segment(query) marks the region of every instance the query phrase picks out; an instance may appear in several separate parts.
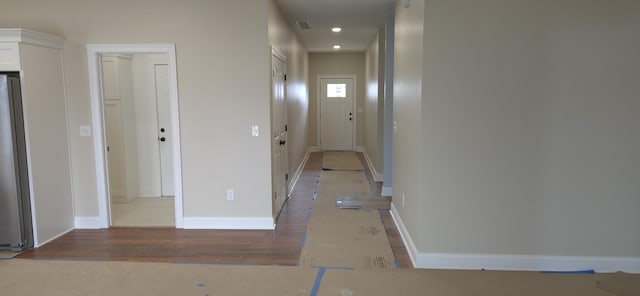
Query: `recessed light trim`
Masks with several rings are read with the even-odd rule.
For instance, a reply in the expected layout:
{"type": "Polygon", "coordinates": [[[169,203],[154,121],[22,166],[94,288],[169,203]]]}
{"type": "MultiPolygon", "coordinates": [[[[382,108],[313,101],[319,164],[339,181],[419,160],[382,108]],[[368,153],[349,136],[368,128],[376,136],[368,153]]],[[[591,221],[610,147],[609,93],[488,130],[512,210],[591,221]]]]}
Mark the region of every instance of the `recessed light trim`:
{"type": "Polygon", "coordinates": [[[342,31],[342,28],[340,27],[334,27],[330,30],[333,32],[337,33],[342,31]]]}
{"type": "Polygon", "coordinates": [[[336,45],[338,44],[334,45],[333,44],[333,49],[337,50],[341,49],[341,45],[336,45]]]}

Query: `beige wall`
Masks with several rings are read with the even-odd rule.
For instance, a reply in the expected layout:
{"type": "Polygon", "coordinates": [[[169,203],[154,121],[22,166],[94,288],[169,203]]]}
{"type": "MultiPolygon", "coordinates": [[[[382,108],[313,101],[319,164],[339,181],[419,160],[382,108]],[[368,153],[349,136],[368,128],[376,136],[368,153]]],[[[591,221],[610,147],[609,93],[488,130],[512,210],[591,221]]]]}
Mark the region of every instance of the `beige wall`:
{"type": "Polygon", "coordinates": [[[269,24],[268,28],[270,44],[286,55],[287,59],[287,79],[286,88],[288,135],[287,143],[288,141],[289,176],[293,175],[303,160],[306,152],[309,146],[309,139],[308,135],[309,121],[308,67],[308,55],[306,51],[295,34],[291,29],[279,10],[272,0],[269,0],[269,24]]]}
{"type": "Polygon", "coordinates": [[[563,0],[533,1],[466,1],[428,0],[423,8],[423,1],[412,1],[409,9],[397,7],[395,115],[399,127],[394,142],[394,202],[419,252],[430,254],[494,254],[619,257],[640,257],[640,205],[638,181],[640,174],[640,83],[640,3],[633,1],[563,0]],[[404,209],[396,198],[403,193],[407,195],[404,209]],[[423,39],[422,45],[408,42],[410,38],[423,39]]]}
{"type": "Polygon", "coordinates": [[[364,148],[373,166],[374,176],[379,182],[383,179],[378,179],[383,174],[383,140],[384,108],[384,77],[385,65],[384,60],[385,56],[384,47],[384,29],[381,29],[369,45],[365,54],[365,98],[364,141],[364,148]]]}
{"type": "Polygon", "coordinates": [[[425,200],[424,195],[420,188],[421,180],[419,176],[422,169],[418,164],[422,153],[420,145],[422,90],[422,73],[423,51],[422,47],[424,12],[424,0],[413,0],[409,9],[402,8],[398,2],[396,9],[395,42],[393,117],[398,130],[393,133],[393,205],[398,211],[411,237],[415,242],[420,251],[424,246],[418,242],[423,236],[421,232],[423,228],[420,224],[420,206],[425,200]]]}
{"type": "Polygon", "coordinates": [[[364,52],[343,53],[309,53],[309,115],[310,121],[308,133],[310,146],[319,146],[317,142],[318,138],[317,128],[318,120],[317,116],[318,114],[318,76],[325,75],[356,75],[356,98],[357,110],[354,110],[357,116],[356,120],[356,146],[361,148],[364,144],[364,117],[365,78],[364,74],[365,68],[365,61],[364,52]]]}
{"type": "Polygon", "coordinates": [[[91,121],[86,47],[87,43],[176,43],[182,144],[184,211],[185,217],[272,217],[269,140],[268,136],[251,137],[250,126],[256,124],[269,131],[269,44],[267,26],[268,1],[191,1],[187,4],[177,1],[99,1],[95,0],[81,1],[66,0],[54,1],[4,0],[0,12],[0,27],[19,27],[66,37],[64,56],[72,156],[76,216],[97,216],[98,210],[92,138],[78,136],[79,125],[88,125],[91,121]],[[225,201],[225,190],[229,188],[236,189],[236,201],[225,201]]]}

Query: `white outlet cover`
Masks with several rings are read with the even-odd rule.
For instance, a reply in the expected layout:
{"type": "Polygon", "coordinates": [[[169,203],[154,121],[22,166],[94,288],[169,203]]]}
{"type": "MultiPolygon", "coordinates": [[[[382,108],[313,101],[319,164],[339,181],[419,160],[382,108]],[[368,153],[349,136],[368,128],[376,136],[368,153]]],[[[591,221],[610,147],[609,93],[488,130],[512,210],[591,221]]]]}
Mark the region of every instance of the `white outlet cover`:
{"type": "Polygon", "coordinates": [[[252,125],[251,130],[251,132],[253,137],[258,137],[259,135],[259,126],[255,125],[252,125]]]}

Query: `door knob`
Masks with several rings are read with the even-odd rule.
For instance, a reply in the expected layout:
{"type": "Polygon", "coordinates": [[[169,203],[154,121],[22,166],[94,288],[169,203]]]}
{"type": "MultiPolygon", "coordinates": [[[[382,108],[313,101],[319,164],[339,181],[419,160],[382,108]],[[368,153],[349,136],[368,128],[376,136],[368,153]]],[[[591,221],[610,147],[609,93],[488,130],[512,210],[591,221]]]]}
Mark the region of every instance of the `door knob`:
{"type": "Polygon", "coordinates": [[[161,137],[160,140],[161,142],[165,142],[166,140],[166,138],[165,137],[161,137]]]}

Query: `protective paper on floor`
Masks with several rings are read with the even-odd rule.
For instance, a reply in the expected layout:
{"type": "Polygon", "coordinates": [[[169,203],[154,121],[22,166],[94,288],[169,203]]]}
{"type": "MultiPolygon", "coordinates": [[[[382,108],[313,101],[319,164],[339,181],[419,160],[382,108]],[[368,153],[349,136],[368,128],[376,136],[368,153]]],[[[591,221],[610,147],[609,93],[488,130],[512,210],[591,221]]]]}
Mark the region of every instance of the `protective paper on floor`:
{"type": "Polygon", "coordinates": [[[239,266],[151,263],[55,261],[12,259],[0,261],[0,295],[15,295],[81,296],[134,295],[231,295],[246,296],[263,295],[294,296],[303,295],[376,296],[399,295],[408,296],[437,295],[441,296],[484,295],[500,296],[505,295],[535,296],[542,295],[628,296],[637,295],[636,283],[640,282],[640,274],[542,274],[538,272],[529,272],[438,270],[345,270],[292,267],[243,265],[239,266]]]}
{"type": "Polygon", "coordinates": [[[54,296],[93,295],[97,296],[126,295],[240,295],[310,295],[318,272],[314,269],[291,267],[263,266],[233,266],[186,264],[150,263],[53,261],[14,259],[0,261],[0,295],[41,295],[54,296]]]}
{"type": "Polygon", "coordinates": [[[22,253],[20,252],[2,251],[0,251],[0,259],[7,259],[12,258],[22,253]]]}
{"type": "Polygon", "coordinates": [[[393,254],[377,210],[358,210],[340,209],[335,206],[336,197],[344,195],[371,194],[370,188],[364,172],[344,171],[325,171],[320,178],[318,192],[311,217],[308,224],[306,240],[301,253],[300,262],[301,266],[312,267],[350,268],[357,269],[395,269],[393,254]]]}
{"type": "MultiPolygon", "coordinates": [[[[638,295],[636,290],[629,294],[620,294],[598,288],[598,283],[613,278],[618,281],[622,275],[600,274],[582,274],[578,275],[562,274],[542,274],[538,272],[473,271],[449,270],[397,270],[383,271],[361,270],[357,272],[341,270],[327,270],[323,277],[317,296],[342,295],[365,295],[372,296],[401,295],[405,296],[432,295],[457,296],[462,295],[490,295],[495,296],[518,295],[522,296],[555,295],[607,296],[618,295],[623,296],[638,295]]],[[[630,279],[640,282],[640,275],[626,275],[630,279]]],[[[631,283],[627,282],[627,288],[631,287],[631,283]]]]}
{"type": "Polygon", "coordinates": [[[361,162],[355,152],[349,152],[323,152],[323,170],[337,170],[356,171],[360,171],[365,170],[361,162]]]}

